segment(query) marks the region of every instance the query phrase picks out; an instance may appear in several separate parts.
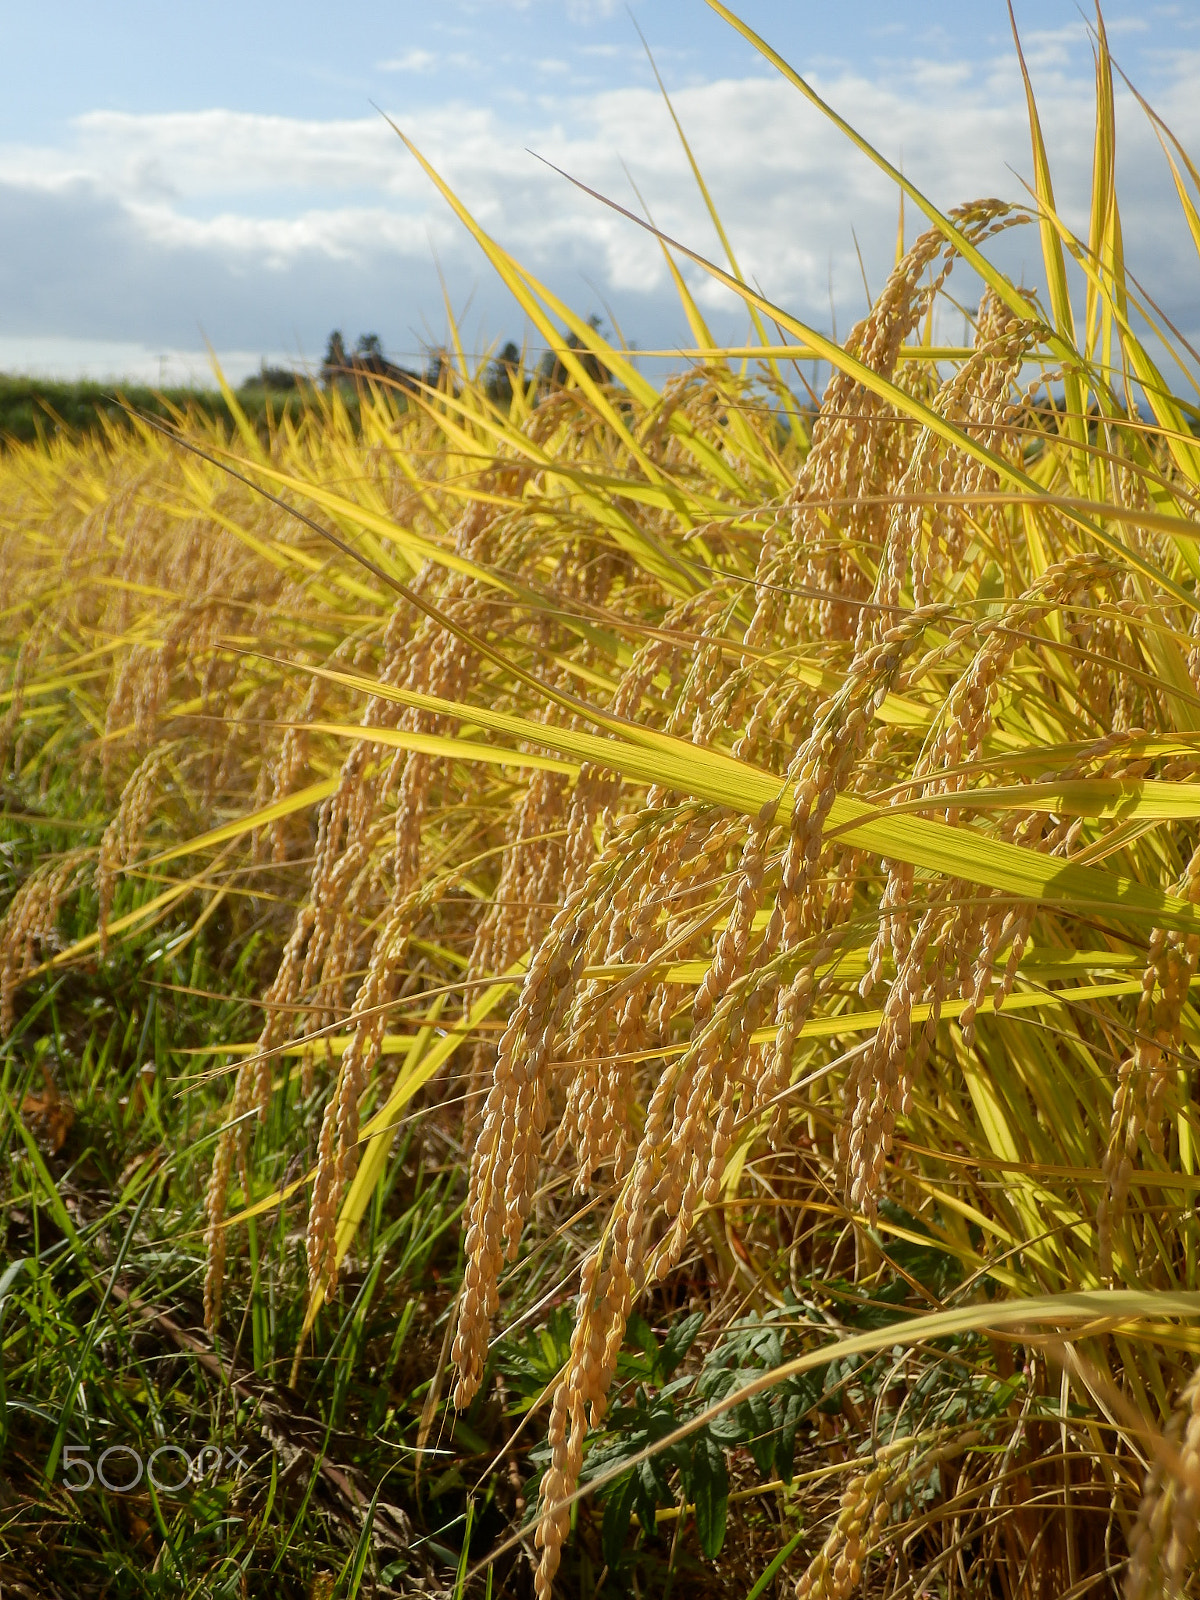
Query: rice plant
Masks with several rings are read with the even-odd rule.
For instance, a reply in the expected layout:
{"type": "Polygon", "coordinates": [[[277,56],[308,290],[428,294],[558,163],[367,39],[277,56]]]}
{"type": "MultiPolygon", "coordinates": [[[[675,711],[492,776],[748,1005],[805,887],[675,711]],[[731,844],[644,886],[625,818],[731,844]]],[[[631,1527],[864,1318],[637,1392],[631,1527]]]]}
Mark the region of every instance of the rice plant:
{"type": "MultiPolygon", "coordinates": [[[[211,919],[263,969],[257,1033],[206,1041],[229,1098],[206,1102],[204,1319],[218,1350],[260,1276],[256,1225],[267,1215],[302,1226],[307,1290],[279,1378],[302,1395],[327,1369],[324,1323],[368,1308],[400,1128],[432,1126],[466,1179],[461,1262],[415,1436],[418,1459],[443,1427],[443,1371],[467,1420],[494,1402],[516,1429],[478,1483],[510,1463],[534,1511],[483,1551],[467,1508],[457,1581],[551,1596],[565,1558],[584,1593],[623,1593],[624,1576],[758,1596],[788,1579],[799,1596],[1193,1594],[1200,1449],[1195,982],[1200,951],[1200,464],[1193,352],[1125,271],[1116,183],[1113,66],[1098,18],[1095,164],[1088,238],[1062,221],[1030,91],[1034,186],[1025,207],[983,198],[944,213],[842,123],[923,221],[869,312],[840,345],[685,245],[659,236],[696,343],[689,367],[661,388],[486,235],[414,150],[557,359],[548,379],[505,355],[505,386],[459,348],[415,394],[366,384],[353,419],[336,389],[259,431],[226,392],[234,433],[200,416],[10,452],[0,463],[0,552],[6,573],[6,827],[75,826],[74,844],[22,861],[0,928],[0,1026],[18,1038],[36,985],[108,962],[161,927],[163,962],[200,948],[211,919]],[[714,342],[682,269],[688,260],[746,302],[755,342],[739,352],[714,342]],[[994,266],[991,241],[1015,225],[1039,232],[1047,302],[994,266]],[[978,306],[961,349],[932,342],[953,273],[978,306]],[[809,357],[833,370],[820,399],[792,392],[809,357]],[[725,1533],[734,1522],[761,1566],[744,1573],[725,1533]]],[[[1199,249],[1196,167],[1148,107],[1199,249]]],[[[746,25],[709,2],[813,103],[841,121],[746,25]]]]}

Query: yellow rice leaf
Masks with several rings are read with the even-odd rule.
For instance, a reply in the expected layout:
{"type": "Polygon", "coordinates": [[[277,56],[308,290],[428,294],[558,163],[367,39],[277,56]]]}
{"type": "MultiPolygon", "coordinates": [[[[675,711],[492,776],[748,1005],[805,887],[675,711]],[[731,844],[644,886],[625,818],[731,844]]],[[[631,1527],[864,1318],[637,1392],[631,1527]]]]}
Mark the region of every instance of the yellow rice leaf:
{"type": "MultiPolygon", "coordinates": [[[[678,240],[659,234],[668,244],[700,265],[707,273],[750,305],[756,306],[784,328],[808,340],[824,359],[935,435],[993,471],[1001,483],[1042,503],[1051,502],[1036,478],[955,425],[931,407],[899,387],[830,338],[807,325],[678,240]]],[[[1056,497],[1055,504],[1072,524],[1193,612],[1197,607],[1196,594],[1182,587],[1139,551],[1111,534],[1086,508],[1089,502],[1069,497],[1056,497]]],[[[648,232],[658,233],[631,211],[573,179],[577,186],[648,232]]],[[[1180,444],[1172,453],[1182,449],[1186,433],[1181,414],[1172,401],[1164,401],[1161,422],[1179,431],[1180,444]]],[[[1160,392],[1166,394],[1161,378],[1142,352],[1160,392]]],[[[1051,349],[1062,345],[1063,340],[1053,338],[1046,340],[1051,349]]],[[[706,0],[708,4],[725,13],[718,0],[706,0]]],[[[1028,315],[1028,305],[1022,300],[1023,314],[1028,315]]]]}
{"type": "MultiPolygon", "coordinates": [[[[135,910],[107,923],[106,934],[109,939],[134,927],[148,928],[168,914],[173,907],[195,890],[210,888],[210,884],[200,875],[180,882],[135,910]]],[[[83,954],[99,945],[101,934],[97,931],[83,937],[31,969],[27,976],[33,977],[69,964],[83,954]]]]}
{"type": "Polygon", "coordinates": [[[1151,122],[1169,163],[1179,199],[1198,255],[1200,255],[1200,216],[1168,146],[1168,140],[1178,155],[1195,186],[1200,190],[1200,172],[1181,143],[1135,87],[1126,77],[1126,84],[1137,99],[1151,122]]]}
{"type": "MultiPolygon", "coordinates": [[[[1200,910],[1161,889],[925,818],[882,813],[854,796],[842,794],[834,801],[827,824],[852,845],[928,870],[988,887],[1025,901],[1200,931],[1200,910]]],[[[766,803],[788,796],[778,778],[711,747],[697,746],[674,736],[625,724],[596,710],[593,720],[620,732],[621,738],[607,738],[503,713],[384,686],[354,675],[313,668],[314,672],[406,704],[471,722],[612,770],[639,782],[656,783],[755,816],[766,803]]],[[[354,730],[359,737],[382,736],[385,730],[354,730]]]]}
{"type": "MultiPolygon", "coordinates": [[[[944,213],[826,102],[803,78],[747,24],[719,0],[705,0],[709,6],[740,34],[823,114],[833,123],[846,138],[892,179],[974,269],[1005,305],[1022,319],[1029,315],[1029,305],[1009,279],[999,271],[944,213]]],[[[807,340],[808,330],[790,319],[780,324],[807,340]]],[[[1069,356],[1074,353],[1072,347],[1059,345],[1056,354],[1069,356]]],[[[759,309],[766,309],[769,317],[775,319],[775,310],[759,300],[759,309]]],[[[823,349],[817,353],[828,359],[823,349]]]]}
{"type": "MultiPolygon", "coordinates": [[[[242,1041],[183,1048],[174,1052],[184,1056],[218,1056],[243,1057],[257,1054],[259,1049],[257,1041],[242,1041]]],[[[387,1033],[380,1039],[379,1050],[381,1055],[406,1055],[412,1051],[414,1035],[387,1033]]],[[[344,1054],[353,1041],[354,1034],[323,1034],[319,1041],[322,1052],[326,1050],[335,1058],[344,1054]]],[[[312,1043],[301,1040],[277,1048],[274,1053],[281,1057],[300,1057],[313,1048],[312,1043]]]]}
{"type": "MultiPolygon", "coordinates": [[[[367,1136],[355,1174],[342,1198],[335,1227],[335,1269],[341,1265],[376,1189],[383,1176],[395,1133],[393,1125],[367,1136]]],[[[433,1038],[434,1024],[448,997],[444,994],[437,997],[431,1009],[432,1021],[421,1029],[415,1038],[407,1067],[401,1077],[401,1083],[407,1084],[415,1080],[420,1071],[421,1060],[433,1038]]],[[[311,1293],[300,1338],[307,1336],[324,1301],[328,1279],[324,1279],[311,1293]]]]}
{"type": "MultiPolygon", "coordinates": [[[[1026,96],[1034,163],[1035,193],[1039,207],[1039,227],[1052,311],[1058,331],[1073,350],[1076,344],[1074,322],[1064,253],[1058,231],[1049,220],[1056,212],[1049,163],[1032,86],[1009,0],[1009,14],[1026,96]]],[[[1068,398],[1068,406],[1077,426],[1082,423],[1081,409],[1068,398]]]]}
{"type": "Polygon", "coordinates": [[[0,691],[0,705],[6,704],[19,695],[23,701],[51,694],[63,688],[76,688],[81,684],[107,675],[106,669],[95,668],[90,670],[62,674],[49,678],[27,682],[18,689],[12,688],[0,691]]]}
{"type": "Polygon", "coordinates": [[[211,364],[223,398],[229,410],[242,443],[251,456],[260,461],[265,459],[265,452],[254,426],[249,420],[235,393],[227,381],[211,346],[209,346],[211,364]]]}
{"type": "Polygon", "coordinates": [[[877,811],[880,816],[936,810],[952,806],[967,811],[1052,812],[1062,816],[1093,817],[1113,817],[1125,820],[1193,820],[1200,817],[1200,784],[1151,780],[1100,779],[1096,778],[990,788],[972,788],[953,795],[896,802],[877,811]]]}
{"type": "MultiPolygon", "coordinates": [[[[1102,17],[1097,13],[1098,47],[1096,54],[1096,119],[1093,164],[1092,195],[1088,245],[1090,257],[1111,269],[1112,246],[1115,220],[1115,116],[1111,62],[1102,17]]],[[[1090,355],[1093,351],[1102,302],[1090,277],[1087,282],[1085,349],[1090,355]]],[[[1106,364],[1111,360],[1112,317],[1106,314],[1104,318],[1103,358],[1106,364]]]]}
{"type": "MultiPolygon", "coordinates": [[[[1140,978],[1082,985],[1050,991],[1021,991],[1011,994],[998,1009],[993,996],[986,996],[978,1003],[978,1016],[1003,1016],[1029,1011],[1053,1010],[1091,1004],[1101,1000],[1141,994],[1142,982],[1140,978]]],[[[812,1018],[800,1030],[798,1037],[814,1039],[874,1033],[884,1021],[885,1011],[878,1009],[812,1018]]],[[[944,999],[938,1012],[943,1021],[957,1020],[973,1001],[954,997],[944,999]]],[[[911,1020],[914,1025],[928,1020],[932,1009],[927,1002],[912,1005],[911,1020]]],[[[757,1029],[752,1037],[755,1043],[767,1043],[774,1039],[776,1030],[771,1026],[757,1029]]]]}
{"type": "MultiPolygon", "coordinates": [[[[384,1105],[365,1123],[360,1134],[360,1144],[366,1144],[356,1173],[342,1199],[336,1227],[335,1252],[338,1263],[345,1257],[375,1188],[382,1177],[396,1130],[396,1117],[405,1104],[443,1066],[464,1039],[485,1019],[516,983],[525,965],[524,958],[508,969],[513,984],[493,983],[476,1003],[462,1026],[441,1039],[429,1049],[416,1044],[405,1069],[401,1072],[384,1105]]],[[[326,1281],[317,1284],[310,1297],[300,1338],[306,1338],[325,1299],[326,1281]]],[[[427,1046],[433,1034],[433,1026],[427,1026],[418,1037],[427,1046]]],[[[438,1010],[446,997],[440,996],[433,1007],[438,1010]]]]}
{"type": "MultiPolygon", "coordinates": [[[[1107,279],[1082,250],[1075,255],[1080,266],[1103,296],[1121,333],[1122,346],[1134,379],[1144,392],[1175,463],[1191,485],[1200,485],[1200,448],[1196,444],[1185,415],[1154,361],[1132,328],[1124,296],[1116,296],[1107,279]]],[[[1060,232],[1069,246],[1078,245],[1064,223],[1054,214],[1049,219],[1060,232]]],[[[1156,333],[1160,332],[1148,308],[1141,307],[1141,313],[1156,333]]],[[[1187,593],[1179,589],[1176,598],[1187,593]]],[[[1194,599],[1187,604],[1194,610],[1194,599]]],[[[1138,562],[1130,563],[1144,570],[1138,562]]]]}
{"type": "MultiPolygon", "coordinates": [[[[579,340],[579,351],[593,353],[638,402],[652,410],[661,399],[646,378],[591,326],[541,284],[485,233],[447,184],[394,122],[390,124],[478,244],[546,341],[554,348],[560,338],[552,316],[579,340]]],[[[664,475],[629,432],[626,423],[602,387],[592,379],[578,352],[565,348],[557,353],[588,401],[616,432],[649,480],[660,481],[664,475]]],[[[729,464],[677,410],[672,411],[668,424],[719,481],[738,491],[739,479],[729,464]]],[[[666,583],[682,586],[682,593],[694,593],[698,582],[686,567],[681,567],[662,543],[643,532],[642,560],[666,583]]]]}
{"type": "MultiPolygon", "coordinates": [[[[380,744],[393,748],[404,749],[449,759],[556,772],[571,776],[578,775],[578,763],[453,737],[423,734],[404,730],[320,722],[302,724],[307,729],[340,738],[380,744]]],[[[459,714],[477,721],[466,707],[459,714]]]]}
{"type": "Polygon", "coordinates": [[[333,794],[337,787],[338,779],[334,777],[310,785],[243,817],[234,820],[184,843],[155,854],[141,862],[142,867],[161,865],[184,856],[222,844],[318,803],[333,794]]]}

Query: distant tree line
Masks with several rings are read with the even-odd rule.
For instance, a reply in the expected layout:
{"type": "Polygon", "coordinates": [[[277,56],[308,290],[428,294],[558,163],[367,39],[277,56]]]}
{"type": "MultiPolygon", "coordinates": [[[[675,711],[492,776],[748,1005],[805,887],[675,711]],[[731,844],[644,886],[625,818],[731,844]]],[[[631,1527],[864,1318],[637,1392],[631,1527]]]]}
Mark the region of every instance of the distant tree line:
{"type": "MultiPolygon", "coordinates": [[[[370,333],[359,336],[352,351],[348,351],[342,330],[334,330],[329,337],[320,370],[320,380],[327,389],[339,383],[354,384],[362,380],[376,379],[412,392],[421,386],[440,388],[451,370],[443,351],[432,351],[423,374],[392,362],[384,353],[379,335],[370,333]]],[[[510,340],[489,364],[484,379],[484,391],[495,404],[509,405],[517,384],[527,382],[520,348],[510,340]]],[[[570,375],[560,351],[547,350],[534,372],[539,392],[565,386],[570,375]]],[[[585,348],[584,341],[573,332],[564,335],[565,350],[584,352],[578,357],[581,367],[595,382],[607,382],[612,375],[595,354],[585,348]]],[[[264,368],[262,383],[272,388],[266,377],[279,369],[264,368]]],[[[594,330],[600,327],[600,318],[593,316],[590,320],[594,330]]],[[[290,383],[294,386],[298,375],[289,374],[290,383]]]]}
{"type": "MultiPolygon", "coordinates": [[[[53,381],[0,374],[0,449],[8,442],[29,441],[63,431],[74,434],[95,429],[104,421],[122,424],[128,419],[121,402],[136,410],[166,419],[191,406],[233,424],[229,406],[219,392],[186,387],[156,388],[139,384],[53,381]]],[[[327,388],[341,384],[349,404],[356,407],[358,386],[365,380],[376,380],[409,392],[455,384],[452,365],[444,351],[432,350],[422,373],[388,360],[377,333],[363,334],[348,351],[342,332],[335,330],[329,337],[318,380],[327,388]]],[[[490,400],[506,409],[517,386],[534,382],[539,396],[565,386],[570,376],[563,357],[566,351],[578,352],[579,365],[594,382],[609,382],[610,372],[575,333],[565,333],[560,349],[546,351],[534,369],[526,368],[519,345],[509,340],[487,365],[483,387],[490,400]]],[[[239,405],[254,424],[266,432],[269,414],[276,417],[283,411],[298,413],[305,403],[303,389],[314,381],[311,374],[264,362],[239,385],[239,405]]],[[[591,327],[599,329],[600,318],[591,318],[591,327]]]]}
{"type": "Polygon", "coordinates": [[[329,337],[320,371],[321,382],[328,388],[343,380],[377,379],[415,390],[422,381],[422,375],[391,361],[385,356],[379,336],[374,333],[363,334],[358,339],[353,352],[348,351],[341,330],[334,330],[329,337]]]}

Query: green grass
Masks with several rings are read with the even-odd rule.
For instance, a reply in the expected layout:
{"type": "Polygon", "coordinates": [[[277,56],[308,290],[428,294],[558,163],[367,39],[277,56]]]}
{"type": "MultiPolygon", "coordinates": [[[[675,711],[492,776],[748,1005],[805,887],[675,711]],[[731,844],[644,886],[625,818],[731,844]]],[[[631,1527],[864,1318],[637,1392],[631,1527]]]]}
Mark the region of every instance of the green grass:
{"type": "MultiPolygon", "coordinates": [[[[95,432],[109,425],[125,426],[124,406],[168,421],[191,411],[217,419],[231,429],[234,415],[221,391],[188,387],[154,387],[123,382],[60,381],[0,374],[0,444],[53,438],[62,433],[71,436],[95,432]]],[[[250,384],[238,391],[239,403],[255,426],[262,428],[284,415],[297,417],[305,406],[301,393],[287,394],[250,384]]]]}
{"type": "MultiPolygon", "coordinates": [[[[200,1326],[200,1206],[222,1090],[196,1081],[214,1058],[184,1053],[237,1029],[238,1006],[178,993],[171,986],[237,988],[238,973],[216,971],[199,946],[185,966],[158,958],[160,947],[131,947],[102,982],[60,977],[34,994],[3,1053],[4,1095],[26,1106],[52,1104],[41,1143],[14,1118],[5,1125],[5,1395],[3,1571],[41,1594],[112,1595],[309,1594],[322,1575],[340,1574],[360,1535],[364,1505],[381,1484],[369,1569],[433,1573],[457,1560],[467,1473],[492,1441],[470,1430],[466,1451],[436,1426],[422,1488],[416,1486],[414,1445],[458,1275],[460,1176],[416,1130],[402,1140],[364,1241],[364,1268],[349,1275],[344,1312],[323,1326],[303,1361],[296,1391],[287,1382],[303,1309],[303,1255],[286,1207],[251,1226],[248,1253],[230,1282],[232,1337],[218,1356],[200,1326]],[[163,1443],[217,1451],[244,1450],[244,1465],[171,1497],[147,1492],[66,1491],[85,1471],[64,1466],[62,1446],[94,1462],[109,1446],[132,1446],[144,1458],[163,1443]]],[[[320,1107],[280,1099],[278,1178],[320,1107]]],[[[130,1456],[117,1454],[107,1475],[120,1482],[133,1469],[130,1456]]],[[[178,1472],[178,1456],[163,1458],[162,1479],[178,1472]]]]}
{"type": "MultiPolygon", "coordinates": [[[[329,1596],[360,1591],[384,1596],[451,1584],[462,1563],[467,1515],[477,1554],[497,1543],[537,1494],[545,1393],[561,1355],[552,1338],[519,1330],[498,1352],[500,1383],[460,1418],[448,1411],[445,1333],[460,1279],[465,1169],[455,1116],[430,1108],[403,1128],[332,1307],[306,1345],[294,1388],[289,1380],[306,1304],[302,1206],[275,1206],[249,1225],[246,1253],[231,1267],[223,1344],[215,1347],[201,1325],[202,1197],[226,1097],[221,1042],[247,1037],[260,974],[258,937],[218,914],[178,959],[164,952],[190,923],[184,914],[109,959],[29,984],[0,1058],[2,1204],[0,1574],[42,1597],[329,1596]],[[204,1452],[205,1476],[177,1493],[91,1488],[71,1493],[105,1457],[105,1475],[119,1486],[162,1445],[204,1452]]],[[[718,1593],[693,1531],[677,1541],[662,1473],[657,1507],[668,1517],[597,1586],[613,1536],[600,1506],[569,1565],[586,1593],[617,1600],[633,1575],[652,1592],[669,1571],[718,1593]]],[[[303,1100],[297,1089],[274,1096],[271,1119],[256,1141],[255,1181],[265,1193],[310,1164],[321,1112],[320,1090],[303,1100]]],[[[628,1411],[617,1413],[617,1456],[641,1442],[634,1388],[663,1374],[646,1358],[623,1367],[628,1411]]],[[[532,1307],[565,1270],[566,1244],[526,1265],[509,1292],[532,1307]]],[[[32,847],[59,830],[0,825],[0,859],[10,883],[29,866],[32,847]]],[[[752,1497],[732,1511],[765,1565],[776,1545],[776,1512],[752,1497]]],[[[494,1593],[528,1593],[529,1567],[519,1552],[498,1563],[494,1593]]],[[[86,931],[95,911],[87,893],[63,921],[64,938],[86,931]]],[[[160,1454],[155,1476],[170,1484],[183,1472],[181,1456],[160,1454]]],[[[118,915],[152,892],[144,887],[120,892],[118,915]]],[[[658,1307],[660,1334],[678,1320],[668,1299],[658,1307]]],[[[550,1319],[561,1341],[563,1308],[550,1319]]]]}
{"type": "MultiPolygon", "coordinates": [[[[402,1137],[370,1218],[360,1265],[350,1272],[342,1314],[321,1325],[301,1364],[297,1390],[287,1384],[304,1308],[304,1265],[294,1209],[277,1208],[250,1227],[249,1248],[230,1278],[230,1339],[218,1354],[200,1325],[201,1201],[225,1094],[220,1043],[247,1031],[261,938],[216,916],[178,960],[164,952],[186,922],[162,925],[106,962],[32,984],[0,1057],[0,1096],[11,1111],[0,1132],[4,1235],[0,1573],[41,1596],[310,1595],[344,1573],[360,1539],[364,1508],[380,1485],[366,1572],[434,1576],[457,1564],[467,1491],[495,1437],[498,1418],[466,1419],[457,1436],[437,1408],[418,1486],[415,1444],[460,1270],[458,1223],[464,1182],[456,1154],[415,1124],[402,1137]],[[104,1491],[69,1492],[108,1447],[130,1446],[145,1458],[163,1443],[210,1451],[211,1476],[176,1495],[104,1491]],[[224,1452],[242,1450],[244,1467],[226,1471],[224,1452]]],[[[281,1181],[293,1152],[311,1142],[320,1103],[283,1093],[264,1138],[266,1180],[281,1181]]],[[[59,829],[1,825],[0,862],[11,885],[59,829]]],[[[134,1471],[130,1455],[111,1455],[105,1475],[119,1484],[134,1471]]],[[[95,909],[83,895],[63,931],[85,928],[95,909]]],[[[182,1471],[179,1455],[162,1456],[157,1475],[166,1482],[182,1471]]],[[[145,886],[133,886],[118,909],[131,910],[145,886]]],[[[480,1506],[476,1526],[503,1525],[480,1506]]]]}

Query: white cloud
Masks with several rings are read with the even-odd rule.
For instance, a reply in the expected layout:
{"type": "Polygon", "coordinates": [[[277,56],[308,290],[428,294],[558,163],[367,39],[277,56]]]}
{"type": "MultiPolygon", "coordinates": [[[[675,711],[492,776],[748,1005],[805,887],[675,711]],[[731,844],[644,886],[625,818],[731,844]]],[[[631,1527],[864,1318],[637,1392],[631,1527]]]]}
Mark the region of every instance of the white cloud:
{"type": "Polygon", "coordinates": [[[379,62],[377,66],[380,71],[406,73],[428,73],[437,64],[437,57],[430,51],[419,48],[412,48],[397,57],[379,62]]]}
{"type": "MultiPolygon", "coordinates": [[[[199,349],[198,324],[221,349],[320,349],[329,327],[377,328],[392,347],[408,349],[441,326],[434,252],[458,306],[475,294],[473,315],[489,338],[518,330],[517,315],[469,238],[382,118],[313,122],[218,109],[147,116],[104,111],[79,117],[62,147],[0,147],[0,299],[10,339],[99,339],[148,348],[199,349]]],[[[597,189],[637,209],[621,162],[631,171],[659,227],[708,254],[718,245],[658,93],[632,86],[592,95],[555,93],[502,109],[452,103],[397,119],[482,224],[566,299],[587,312],[609,297],[626,331],[645,345],[685,337],[657,243],[629,222],[575,190],[525,152],[529,146],[597,189]]],[[[863,289],[850,226],[856,229],[871,287],[879,289],[895,248],[896,196],[885,178],[782,80],[753,76],[680,89],[674,101],[747,274],[781,305],[826,326],[831,278],[842,329],[863,309],[863,289]]],[[[1024,198],[1018,174],[1029,172],[1027,112],[1015,63],[1009,57],[974,68],[958,63],[892,62],[885,82],[850,70],[824,80],[820,92],[942,206],[988,194],[1024,198]]],[[[1193,332],[1195,259],[1160,152],[1142,115],[1121,90],[1119,109],[1125,236],[1130,265],[1193,332]]],[[[1092,152],[1092,82],[1068,71],[1050,37],[1039,41],[1038,98],[1060,206],[1073,226],[1084,231],[1092,152]]],[[[1158,106],[1186,146],[1200,145],[1200,109],[1181,56],[1158,106]]],[[[1008,268],[1039,280],[1037,232],[1022,228],[997,246],[1008,268]]],[[[728,295],[690,266],[684,270],[720,326],[739,331],[728,295]]]]}
{"type": "Polygon", "coordinates": [[[1070,25],[1054,29],[1032,29],[1021,36],[1022,49],[1028,65],[1032,68],[1051,69],[1065,67],[1074,55],[1081,53],[1086,48],[1087,38],[1077,26],[1070,25]]]}
{"type": "Polygon", "coordinates": [[[617,9],[620,0],[567,0],[567,12],[572,21],[587,24],[611,16],[617,9]]]}
{"type": "MultiPolygon", "coordinates": [[[[12,337],[0,334],[0,370],[10,374],[69,379],[85,378],[101,382],[135,382],[165,387],[209,387],[214,385],[213,358],[207,350],[170,348],[156,349],[135,341],[114,341],[45,337],[12,337]]],[[[259,369],[262,360],[283,362],[293,360],[295,354],[263,356],[261,350],[230,350],[219,351],[216,358],[224,375],[235,384],[259,369]]]]}

